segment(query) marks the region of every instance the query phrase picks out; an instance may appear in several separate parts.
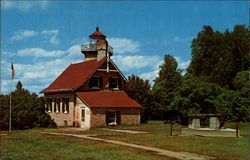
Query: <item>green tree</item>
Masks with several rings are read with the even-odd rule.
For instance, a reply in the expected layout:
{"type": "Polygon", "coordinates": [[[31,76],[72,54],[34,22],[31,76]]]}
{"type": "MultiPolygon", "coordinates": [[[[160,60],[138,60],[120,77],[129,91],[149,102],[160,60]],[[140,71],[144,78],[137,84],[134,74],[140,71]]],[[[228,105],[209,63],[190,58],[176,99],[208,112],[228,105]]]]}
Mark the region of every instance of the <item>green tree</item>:
{"type": "Polygon", "coordinates": [[[250,121],[250,100],[249,96],[250,90],[249,88],[242,88],[241,90],[237,90],[237,91],[223,89],[223,92],[213,100],[213,103],[216,107],[216,113],[219,115],[221,115],[220,120],[221,124],[222,122],[222,126],[227,121],[250,121]]]}
{"type": "Polygon", "coordinates": [[[181,85],[178,90],[178,91],[171,104],[172,110],[176,110],[178,114],[178,118],[183,124],[187,124],[187,119],[188,115],[192,114],[203,113],[210,113],[218,115],[222,126],[227,121],[250,121],[250,99],[249,95],[250,91],[250,88],[244,87],[236,91],[223,88],[215,83],[207,82],[203,81],[196,77],[190,75],[186,75],[181,85]]]}
{"type": "MultiPolygon", "coordinates": [[[[16,89],[12,94],[12,128],[15,129],[23,129],[37,127],[51,127],[55,125],[55,123],[51,120],[50,116],[45,113],[44,104],[42,98],[40,98],[35,94],[34,93],[30,94],[28,90],[23,89],[22,86],[21,82],[19,81],[16,89]]],[[[0,104],[0,109],[1,107],[0,113],[1,117],[0,122],[0,129],[8,129],[9,123],[9,95],[1,95],[0,98],[1,103],[0,104]]]]}
{"type": "Polygon", "coordinates": [[[7,95],[0,95],[0,130],[7,129],[8,129],[9,119],[9,96],[7,95]]]}
{"type": "Polygon", "coordinates": [[[22,84],[19,80],[16,86],[16,90],[22,90],[22,84]]]}
{"type": "Polygon", "coordinates": [[[167,118],[167,111],[170,111],[169,106],[173,99],[176,91],[178,88],[181,82],[181,75],[177,68],[178,65],[176,60],[173,56],[169,55],[165,55],[163,64],[160,65],[160,67],[159,76],[153,81],[155,82],[152,91],[152,93],[154,97],[153,106],[157,116],[162,119],[163,118],[167,118]]]}
{"type": "Polygon", "coordinates": [[[178,91],[171,104],[171,109],[176,111],[178,114],[178,119],[182,121],[183,125],[187,123],[187,121],[186,117],[191,114],[204,113],[216,113],[216,107],[213,102],[214,99],[219,95],[221,91],[221,87],[219,85],[212,83],[201,81],[201,80],[190,75],[186,75],[184,78],[182,83],[178,90],[178,91]]]}
{"type": "Polygon", "coordinates": [[[233,32],[226,31],[222,33],[218,31],[215,32],[210,26],[204,26],[202,31],[198,33],[197,38],[193,39],[191,47],[192,47],[192,59],[190,65],[187,70],[190,73],[206,81],[216,83],[222,86],[232,86],[232,80],[238,72],[249,69],[249,65],[250,57],[249,53],[250,47],[249,45],[250,41],[250,33],[249,29],[242,25],[235,25],[233,32]]]}
{"type": "Polygon", "coordinates": [[[236,73],[238,74],[234,77],[233,82],[233,84],[234,88],[239,89],[244,88],[242,87],[250,88],[250,83],[249,78],[250,74],[250,70],[246,70],[248,71],[243,71],[236,73]]]}
{"type": "Polygon", "coordinates": [[[145,123],[150,119],[151,107],[151,103],[152,97],[150,91],[150,85],[148,80],[144,80],[134,75],[132,75],[128,77],[128,83],[126,83],[125,87],[125,91],[129,96],[130,97],[137,101],[137,102],[143,106],[141,113],[141,122],[145,123]]]}
{"type": "Polygon", "coordinates": [[[249,121],[249,78],[250,56],[249,52],[250,48],[250,33],[249,29],[242,25],[236,25],[231,33],[227,30],[223,33],[218,31],[214,31],[211,26],[204,26],[202,31],[198,33],[197,38],[193,39],[192,44],[192,59],[190,65],[187,69],[188,73],[182,82],[175,97],[171,104],[171,109],[177,111],[179,118],[195,113],[211,113],[218,114],[223,126],[223,123],[229,120],[232,121],[249,121]]]}

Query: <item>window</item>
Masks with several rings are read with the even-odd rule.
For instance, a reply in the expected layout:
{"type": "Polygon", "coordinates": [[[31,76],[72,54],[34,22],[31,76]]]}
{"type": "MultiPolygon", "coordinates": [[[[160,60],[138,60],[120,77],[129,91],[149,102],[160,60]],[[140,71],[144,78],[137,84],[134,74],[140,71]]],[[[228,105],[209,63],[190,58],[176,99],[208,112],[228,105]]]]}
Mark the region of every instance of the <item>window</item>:
{"type": "Polygon", "coordinates": [[[111,124],[116,124],[116,111],[108,111],[106,114],[106,122],[108,125],[111,124]]]}
{"type": "Polygon", "coordinates": [[[99,88],[99,77],[92,77],[90,80],[90,88],[99,88]]]}
{"type": "Polygon", "coordinates": [[[64,113],[69,113],[69,98],[65,98],[65,109],[64,113]]]}
{"type": "Polygon", "coordinates": [[[109,83],[109,87],[112,89],[118,89],[118,78],[110,78],[109,83]]]}
{"type": "Polygon", "coordinates": [[[85,108],[82,108],[81,110],[82,112],[81,114],[82,120],[83,123],[85,120],[85,108]]]}
{"type": "Polygon", "coordinates": [[[69,113],[69,98],[62,98],[62,113],[69,113]]]}
{"type": "Polygon", "coordinates": [[[48,98],[50,99],[47,99],[47,101],[48,103],[47,102],[48,108],[48,112],[52,112],[52,99],[48,98]]]}
{"type": "Polygon", "coordinates": [[[48,99],[45,99],[45,110],[47,113],[49,108],[48,107],[48,103],[49,105],[48,99]]]}
{"type": "Polygon", "coordinates": [[[52,100],[49,98],[47,98],[45,102],[46,107],[45,105],[45,111],[50,112],[52,111],[52,100]]]}
{"type": "Polygon", "coordinates": [[[57,106],[57,113],[60,113],[60,105],[61,101],[60,98],[57,98],[57,102],[56,100],[57,106]]]}
{"type": "Polygon", "coordinates": [[[56,105],[57,107],[56,100],[57,99],[53,99],[53,105],[54,103],[53,107],[54,109],[54,113],[56,113],[57,109],[56,105]]]}
{"type": "Polygon", "coordinates": [[[89,84],[89,87],[94,89],[98,89],[102,87],[103,82],[103,78],[101,77],[91,77],[89,84]]]}
{"type": "Polygon", "coordinates": [[[64,120],[64,126],[67,126],[68,125],[67,120],[64,120]]]}
{"type": "Polygon", "coordinates": [[[66,109],[65,105],[66,103],[65,102],[65,98],[62,98],[62,113],[65,113],[66,109]]]}

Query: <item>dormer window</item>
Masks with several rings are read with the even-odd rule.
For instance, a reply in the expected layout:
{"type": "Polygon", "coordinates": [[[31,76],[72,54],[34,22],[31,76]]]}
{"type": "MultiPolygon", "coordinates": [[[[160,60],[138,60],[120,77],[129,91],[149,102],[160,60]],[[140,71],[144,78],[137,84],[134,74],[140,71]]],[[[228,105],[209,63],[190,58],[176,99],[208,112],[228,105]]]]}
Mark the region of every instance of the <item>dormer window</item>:
{"type": "Polygon", "coordinates": [[[114,90],[118,90],[119,89],[118,85],[119,83],[118,82],[118,78],[112,78],[114,77],[110,78],[109,83],[109,87],[114,90]]]}
{"type": "Polygon", "coordinates": [[[102,87],[102,83],[103,83],[102,77],[91,77],[89,84],[89,87],[93,89],[100,89],[102,87]]]}

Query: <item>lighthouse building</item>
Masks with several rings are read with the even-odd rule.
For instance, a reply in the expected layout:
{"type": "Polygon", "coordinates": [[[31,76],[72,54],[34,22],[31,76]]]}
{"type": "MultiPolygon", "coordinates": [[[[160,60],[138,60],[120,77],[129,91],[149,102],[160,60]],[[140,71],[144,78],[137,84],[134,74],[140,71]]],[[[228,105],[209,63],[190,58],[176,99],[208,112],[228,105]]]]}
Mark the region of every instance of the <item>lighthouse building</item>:
{"type": "Polygon", "coordinates": [[[44,93],[45,103],[45,107],[46,111],[56,123],[59,126],[68,126],[86,128],[100,126],[126,124],[136,124],[140,123],[140,114],[142,106],[128,96],[124,91],[124,86],[127,82],[126,78],[110,58],[113,54],[113,48],[109,46],[105,35],[99,31],[98,26],[95,32],[89,36],[90,42],[81,46],[81,52],[85,57],[84,61],[82,62],[69,65],[48,87],[40,92],[44,93]]]}

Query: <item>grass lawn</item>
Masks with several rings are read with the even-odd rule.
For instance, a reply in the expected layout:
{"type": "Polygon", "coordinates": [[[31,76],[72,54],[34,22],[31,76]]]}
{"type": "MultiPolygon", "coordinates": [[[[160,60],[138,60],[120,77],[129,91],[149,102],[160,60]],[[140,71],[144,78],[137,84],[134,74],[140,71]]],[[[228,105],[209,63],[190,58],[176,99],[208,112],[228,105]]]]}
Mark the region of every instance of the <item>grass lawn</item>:
{"type": "MultiPolygon", "coordinates": [[[[237,138],[221,137],[212,137],[190,136],[177,136],[180,132],[182,126],[178,125],[174,125],[173,131],[173,135],[177,135],[171,137],[167,135],[169,135],[170,125],[165,125],[160,121],[152,121],[147,124],[138,125],[130,126],[118,126],[114,128],[121,129],[128,129],[144,131],[149,132],[149,134],[140,134],[134,135],[130,134],[114,135],[106,135],[100,136],[107,139],[119,140],[138,144],[142,144],[157,147],[164,149],[167,149],[175,151],[180,151],[191,152],[199,154],[204,155],[215,157],[218,159],[240,159],[245,160],[250,157],[250,148],[249,139],[250,123],[240,123],[240,133],[241,137],[237,138]]],[[[235,128],[235,123],[229,123],[224,126],[226,127],[235,128]]]]}
{"type": "MultiPolygon", "coordinates": [[[[155,160],[153,159],[162,160],[168,160],[169,158],[158,155],[153,154],[142,150],[137,150],[130,148],[104,143],[70,137],[60,136],[52,136],[48,135],[40,134],[41,131],[51,131],[56,132],[56,129],[35,129],[31,130],[14,131],[10,134],[1,136],[0,157],[1,160],[65,160],[135,160],[155,160]]],[[[4,135],[4,132],[0,133],[4,135]]]]}
{"type": "MultiPolygon", "coordinates": [[[[11,134],[1,136],[0,155],[0,160],[24,160],[28,159],[49,160],[126,160],[160,160],[173,159],[170,158],[154,154],[147,151],[139,150],[132,148],[94,141],[62,136],[55,136],[40,134],[41,131],[52,132],[70,132],[59,129],[34,129],[30,130],[13,131],[11,134]]],[[[103,128],[97,128],[86,131],[69,131],[78,134],[94,134],[106,139],[120,140],[121,141],[152,146],[175,151],[183,151],[196,153],[215,157],[218,159],[239,159],[246,160],[249,156],[249,127],[250,123],[244,123],[240,124],[241,128],[241,138],[216,138],[192,136],[176,136],[168,137],[170,125],[165,125],[160,121],[151,121],[147,124],[133,125],[120,125],[111,129],[127,129],[150,132],[146,134],[131,134],[114,132],[103,130],[103,128]]],[[[180,133],[181,127],[180,125],[174,125],[174,129],[173,134],[176,135],[180,133]]],[[[227,126],[234,128],[235,124],[228,122],[227,126]]],[[[5,132],[0,133],[4,134],[5,132]]]]}

